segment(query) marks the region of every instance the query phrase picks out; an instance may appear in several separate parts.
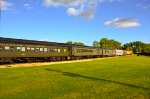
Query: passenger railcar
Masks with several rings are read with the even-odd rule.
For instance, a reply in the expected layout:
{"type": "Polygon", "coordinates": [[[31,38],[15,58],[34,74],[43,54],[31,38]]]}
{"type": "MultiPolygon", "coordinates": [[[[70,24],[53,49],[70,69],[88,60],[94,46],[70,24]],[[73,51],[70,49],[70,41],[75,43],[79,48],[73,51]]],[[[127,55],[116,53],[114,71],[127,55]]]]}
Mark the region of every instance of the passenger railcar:
{"type": "MultiPolygon", "coordinates": [[[[4,38],[0,37],[0,63],[5,62],[23,62],[42,61],[51,61],[70,60],[87,58],[106,57],[114,56],[118,55],[122,55],[122,50],[107,49],[95,48],[88,46],[77,46],[72,44],[70,45],[63,43],[50,42],[44,41],[26,40],[20,39],[4,38]],[[117,52],[119,53],[116,53],[117,52]]],[[[124,55],[127,55],[132,54],[132,51],[124,51],[124,55]]]]}
{"type": "Polygon", "coordinates": [[[124,54],[127,55],[132,55],[134,53],[131,51],[124,51],[124,54]]]}
{"type": "Polygon", "coordinates": [[[71,57],[73,59],[78,59],[82,58],[80,59],[85,58],[91,58],[98,57],[102,57],[103,54],[102,53],[103,49],[90,47],[91,46],[72,46],[72,50],[71,57]]]}
{"type": "Polygon", "coordinates": [[[49,42],[43,41],[26,40],[18,39],[2,38],[0,38],[0,62],[5,62],[22,61],[53,61],[62,60],[66,60],[69,55],[68,46],[66,44],[62,43],[49,42]]]}
{"type": "Polygon", "coordinates": [[[117,56],[123,56],[124,54],[124,50],[115,50],[116,52],[115,51],[116,55],[117,56]]]}
{"type": "Polygon", "coordinates": [[[102,55],[106,57],[116,56],[115,55],[115,50],[111,49],[103,49],[102,55]]]}

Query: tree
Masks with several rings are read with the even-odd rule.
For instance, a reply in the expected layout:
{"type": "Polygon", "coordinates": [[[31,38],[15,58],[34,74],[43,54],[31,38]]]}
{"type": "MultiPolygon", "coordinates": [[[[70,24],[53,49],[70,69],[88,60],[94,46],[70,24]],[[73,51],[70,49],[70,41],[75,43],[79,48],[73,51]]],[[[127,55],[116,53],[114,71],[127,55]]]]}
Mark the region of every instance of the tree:
{"type": "Polygon", "coordinates": [[[100,48],[104,48],[113,49],[121,49],[122,47],[121,48],[121,43],[112,39],[110,39],[110,40],[106,38],[102,38],[99,43],[100,44],[100,48]]]}
{"type": "Polygon", "coordinates": [[[78,45],[84,46],[85,44],[81,42],[78,42],[78,45]]]}
{"type": "Polygon", "coordinates": [[[111,39],[107,42],[109,42],[108,45],[109,43],[109,48],[112,49],[121,49],[122,47],[121,48],[121,43],[112,39],[111,39]]]}
{"type": "Polygon", "coordinates": [[[142,53],[150,53],[150,44],[144,44],[142,49],[142,53]]]}
{"type": "Polygon", "coordinates": [[[81,42],[74,42],[73,44],[75,45],[84,46],[85,44],[81,42]]]}
{"type": "Polygon", "coordinates": [[[139,41],[134,41],[132,44],[133,49],[134,53],[141,53],[142,52],[142,48],[144,44],[143,42],[139,41]]]}
{"type": "Polygon", "coordinates": [[[134,50],[133,49],[132,44],[132,42],[124,44],[122,48],[125,50],[130,51],[134,50]]]}
{"type": "Polygon", "coordinates": [[[98,41],[93,41],[93,47],[94,47],[98,48],[100,45],[98,41]]]}
{"type": "Polygon", "coordinates": [[[100,48],[108,48],[109,43],[108,45],[108,39],[106,38],[102,38],[100,41],[100,48]]]}
{"type": "Polygon", "coordinates": [[[67,41],[66,44],[73,44],[73,42],[71,41],[67,41]]]}
{"type": "Polygon", "coordinates": [[[80,46],[84,46],[85,44],[81,42],[77,42],[67,41],[66,44],[70,44],[71,45],[72,44],[80,46]]]}
{"type": "Polygon", "coordinates": [[[127,43],[123,45],[123,49],[125,50],[129,50],[134,52],[132,53],[150,53],[150,44],[147,44],[140,41],[136,41],[128,43],[127,43]]]}

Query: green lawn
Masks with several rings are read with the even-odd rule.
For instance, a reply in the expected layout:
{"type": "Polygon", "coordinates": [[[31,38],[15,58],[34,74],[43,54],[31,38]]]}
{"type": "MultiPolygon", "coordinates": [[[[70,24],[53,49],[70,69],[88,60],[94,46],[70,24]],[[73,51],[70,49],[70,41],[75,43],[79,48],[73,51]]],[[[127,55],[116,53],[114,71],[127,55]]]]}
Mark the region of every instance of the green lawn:
{"type": "Polygon", "coordinates": [[[46,98],[53,99],[111,99],[150,99],[150,57],[138,56],[123,56],[125,57],[109,58],[100,60],[96,60],[84,62],[72,63],[59,64],[46,66],[33,67],[3,68],[0,69],[0,99],[40,99],[48,99],[46,98]]]}

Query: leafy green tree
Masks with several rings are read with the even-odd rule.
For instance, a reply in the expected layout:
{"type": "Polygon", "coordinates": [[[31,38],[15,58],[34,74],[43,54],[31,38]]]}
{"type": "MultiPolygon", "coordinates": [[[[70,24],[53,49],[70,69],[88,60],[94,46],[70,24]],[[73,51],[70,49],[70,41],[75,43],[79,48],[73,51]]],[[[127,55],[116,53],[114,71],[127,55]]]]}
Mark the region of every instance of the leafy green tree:
{"type": "Polygon", "coordinates": [[[109,46],[108,42],[109,42],[107,38],[102,38],[100,41],[100,48],[108,48],[109,47],[108,44],[109,46]]]}
{"type": "Polygon", "coordinates": [[[98,48],[100,45],[98,41],[93,41],[93,47],[94,47],[98,48]]]}
{"type": "Polygon", "coordinates": [[[84,46],[85,44],[81,42],[78,42],[78,45],[84,46]]]}
{"type": "Polygon", "coordinates": [[[133,50],[132,43],[132,42],[128,43],[127,43],[122,46],[123,49],[128,51],[132,51],[133,50]]]}
{"type": "Polygon", "coordinates": [[[142,49],[142,53],[150,53],[150,44],[144,44],[142,49]]]}
{"type": "Polygon", "coordinates": [[[128,43],[127,43],[123,45],[123,49],[125,50],[129,50],[134,52],[135,53],[150,53],[150,44],[147,44],[140,41],[136,41],[128,43]]]}
{"type": "Polygon", "coordinates": [[[112,39],[108,41],[109,43],[109,47],[107,48],[114,49],[121,49],[122,47],[121,48],[121,43],[112,39]]]}
{"type": "Polygon", "coordinates": [[[121,49],[122,47],[121,48],[121,43],[112,39],[110,39],[110,40],[106,38],[102,38],[99,43],[100,44],[100,48],[104,48],[113,49],[121,49]]]}
{"type": "Polygon", "coordinates": [[[133,51],[136,53],[141,53],[142,51],[142,50],[144,43],[140,41],[135,41],[132,43],[133,51]]]}
{"type": "Polygon", "coordinates": [[[69,41],[65,43],[68,44],[72,44],[82,46],[86,45],[85,44],[81,42],[75,42],[69,41]]]}
{"type": "Polygon", "coordinates": [[[71,41],[67,41],[66,44],[73,44],[73,42],[71,41]]]}

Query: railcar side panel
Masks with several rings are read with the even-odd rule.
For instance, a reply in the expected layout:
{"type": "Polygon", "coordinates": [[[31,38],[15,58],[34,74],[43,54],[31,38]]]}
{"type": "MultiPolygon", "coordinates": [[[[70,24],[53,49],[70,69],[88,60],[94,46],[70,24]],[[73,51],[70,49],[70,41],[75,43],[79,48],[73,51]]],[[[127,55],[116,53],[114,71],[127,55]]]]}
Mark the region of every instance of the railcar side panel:
{"type": "Polygon", "coordinates": [[[86,47],[75,47],[75,45],[72,49],[72,55],[75,56],[101,56],[102,54],[102,50],[98,48],[86,47]]]}
{"type": "Polygon", "coordinates": [[[116,56],[123,56],[124,54],[124,50],[115,50],[116,52],[116,56]]]}
{"type": "Polygon", "coordinates": [[[3,62],[11,61],[13,59],[25,59],[23,60],[31,58],[33,59],[34,57],[34,59],[39,58],[51,58],[49,57],[61,58],[68,57],[69,55],[68,47],[66,46],[67,47],[62,46],[64,47],[60,46],[44,46],[40,45],[42,46],[33,45],[17,44],[9,44],[1,43],[0,46],[0,62],[1,62],[5,61],[3,62]]]}

